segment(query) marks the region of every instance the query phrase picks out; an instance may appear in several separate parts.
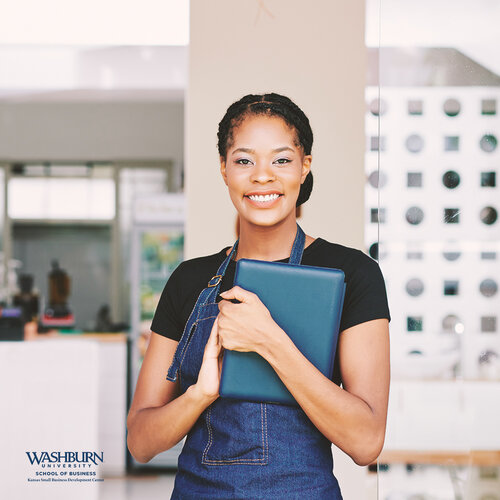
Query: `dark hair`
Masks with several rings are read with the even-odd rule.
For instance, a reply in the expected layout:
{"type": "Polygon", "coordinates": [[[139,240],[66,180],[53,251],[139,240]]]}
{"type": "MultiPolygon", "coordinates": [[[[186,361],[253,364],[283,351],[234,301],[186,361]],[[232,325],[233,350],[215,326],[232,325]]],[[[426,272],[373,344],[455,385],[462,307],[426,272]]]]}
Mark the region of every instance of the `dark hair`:
{"type": "MultiPolygon", "coordinates": [[[[218,150],[220,156],[226,159],[227,149],[233,144],[233,130],[247,117],[253,115],[264,115],[281,117],[296,133],[297,145],[302,147],[305,155],[311,154],[313,139],[313,133],[306,115],[292,100],[285,96],[274,93],[268,93],[259,95],[253,94],[246,95],[239,100],[230,105],[218,126],[218,150]]],[[[308,200],[313,186],[313,177],[310,171],[301,186],[296,205],[297,207],[308,200]]]]}

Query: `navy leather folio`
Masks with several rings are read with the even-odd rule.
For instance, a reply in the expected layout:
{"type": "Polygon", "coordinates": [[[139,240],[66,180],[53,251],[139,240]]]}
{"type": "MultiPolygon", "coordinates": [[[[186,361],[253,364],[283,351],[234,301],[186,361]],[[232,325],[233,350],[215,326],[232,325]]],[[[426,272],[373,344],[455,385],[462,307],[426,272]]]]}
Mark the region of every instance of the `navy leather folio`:
{"type": "MultiPolygon", "coordinates": [[[[345,291],[344,275],[343,270],[310,266],[246,259],[237,260],[234,284],[257,294],[269,310],[275,322],[285,331],[302,354],[326,376],[331,379],[332,375],[345,291]]],[[[243,352],[224,350],[219,396],[250,401],[290,404],[298,404],[274,370],[268,362],[255,352],[243,352]]]]}

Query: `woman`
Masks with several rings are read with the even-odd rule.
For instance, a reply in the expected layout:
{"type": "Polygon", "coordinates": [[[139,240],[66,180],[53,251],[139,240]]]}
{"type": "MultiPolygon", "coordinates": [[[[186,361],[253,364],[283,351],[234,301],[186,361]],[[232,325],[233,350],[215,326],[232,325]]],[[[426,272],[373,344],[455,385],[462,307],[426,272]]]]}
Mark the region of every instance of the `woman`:
{"type": "Polygon", "coordinates": [[[153,320],[151,340],[144,359],[128,418],[128,448],[138,461],[145,462],[187,437],[181,454],[172,498],[240,498],[244,499],[273,498],[342,499],[332,468],[331,442],[345,451],[359,465],[369,464],[379,456],[384,441],[389,383],[389,346],[388,325],[390,318],[383,279],[377,263],[360,251],[304,234],[296,222],[296,207],[307,200],[312,189],[311,154],[313,135],[306,115],[287,97],[272,93],[246,96],[231,105],[219,125],[218,140],[221,173],[239,217],[239,239],[232,248],[227,247],[215,254],[185,261],[173,272],[165,287],[153,320]],[[302,264],[343,269],[347,283],[333,380],[328,379],[301,354],[255,294],[232,285],[236,260],[242,258],[286,262],[290,256],[302,264]],[[235,401],[219,397],[220,368],[224,349],[257,352],[269,362],[300,406],[235,401]]]}

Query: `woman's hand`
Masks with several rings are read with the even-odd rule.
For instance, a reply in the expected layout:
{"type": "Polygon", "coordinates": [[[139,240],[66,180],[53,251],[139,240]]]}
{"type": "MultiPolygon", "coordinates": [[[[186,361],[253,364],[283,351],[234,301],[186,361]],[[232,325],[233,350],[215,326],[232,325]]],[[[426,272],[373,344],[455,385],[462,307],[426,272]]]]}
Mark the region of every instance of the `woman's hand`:
{"type": "Polygon", "coordinates": [[[219,302],[218,328],[219,336],[219,341],[224,348],[244,352],[252,351],[260,353],[262,348],[271,340],[284,332],[273,319],[269,311],[256,294],[235,285],[234,287],[220,294],[224,300],[219,302]],[[229,302],[232,299],[237,299],[240,303],[229,302]]]}
{"type": "Polygon", "coordinates": [[[219,316],[217,316],[213,324],[211,332],[204,350],[203,358],[195,388],[199,396],[212,402],[219,397],[220,376],[222,363],[223,349],[219,340],[218,329],[218,324],[219,316]]]}

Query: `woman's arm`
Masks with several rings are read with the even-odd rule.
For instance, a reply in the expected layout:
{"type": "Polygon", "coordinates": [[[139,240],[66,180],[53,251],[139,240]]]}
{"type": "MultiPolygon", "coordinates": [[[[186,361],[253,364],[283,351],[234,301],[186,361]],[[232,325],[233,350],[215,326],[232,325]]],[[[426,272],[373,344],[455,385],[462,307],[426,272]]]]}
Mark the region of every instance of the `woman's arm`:
{"type": "Polygon", "coordinates": [[[382,450],[385,434],[390,375],[389,362],[388,319],[376,319],[352,327],[342,332],[339,339],[339,359],[344,390],[338,386],[319,371],[303,356],[283,330],[277,332],[267,346],[263,346],[260,353],[273,367],[281,379],[313,423],[329,440],[349,455],[359,465],[366,465],[374,461],[382,450]]]}
{"type": "Polygon", "coordinates": [[[338,386],[324,375],[304,357],[288,336],[272,319],[256,295],[235,286],[229,293],[221,294],[226,299],[237,298],[242,304],[233,304],[226,301],[220,307],[219,332],[223,347],[244,351],[254,350],[268,361],[313,423],[323,435],[349,455],[359,465],[366,465],[378,458],[384,442],[390,377],[389,354],[389,331],[387,319],[377,319],[359,324],[341,332],[338,345],[340,368],[344,389],[338,386]],[[249,324],[253,325],[251,335],[244,335],[249,324]]]}
{"type": "Polygon", "coordinates": [[[218,396],[221,348],[218,342],[216,322],[206,346],[197,384],[190,386],[184,394],[178,396],[179,390],[178,382],[172,382],[165,379],[166,368],[171,364],[178,342],[167,338],[153,332],[140,371],[133,399],[127,419],[127,444],[131,454],[138,462],[146,463],[158,454],[174,446],[187,434],[201,414],[218,396]]]}

